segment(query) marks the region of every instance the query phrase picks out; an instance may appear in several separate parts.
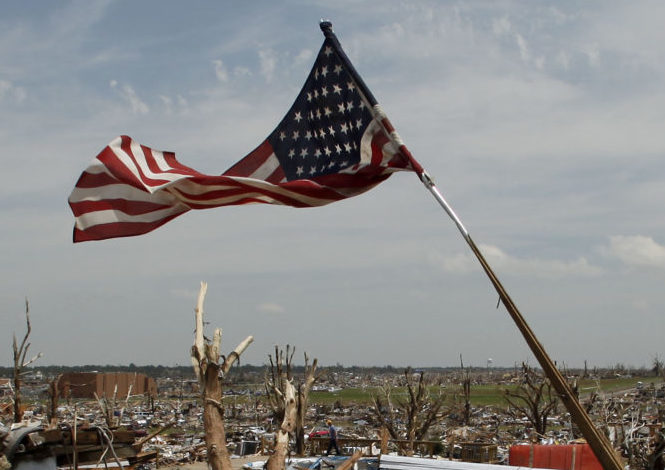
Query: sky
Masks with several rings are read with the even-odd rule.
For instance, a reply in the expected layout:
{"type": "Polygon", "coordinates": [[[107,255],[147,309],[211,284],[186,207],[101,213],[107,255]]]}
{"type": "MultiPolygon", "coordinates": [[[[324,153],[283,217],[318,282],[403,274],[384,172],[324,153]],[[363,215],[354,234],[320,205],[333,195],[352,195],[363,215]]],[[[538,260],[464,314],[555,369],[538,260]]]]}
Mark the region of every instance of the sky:
{"type": "Polygon", "coordinates": [[[116,136],[125,134],[154,149],[174,151],[180,162],[207,174],[219,174],[256,147],[284,117],[305,80],[323,39],[318,21],[329,18],[346,53],[410,149],[458,215],[554,362],[569,365],[649,367],[654,358],[665,357],[665,29],[664,2],[574,1],[252,1],[26,1],[5,3],[0,21],[0,136],[3,183],[0,187],[0,365],[12,366],[12,335],[25,335],[25,299],[29,301],[32,329],[28,356],[44,353],[35,365],[187,365],[193,340],[195,303],[201,280],[209,283],[204,308],[209,337],[215,327],[223,328],[222,351],[226,355],[249,334],[256,338],[240,361],[261,366],[276,345],[295,345],[297,362],[305,351],[324,365],[456,366],[461,355],[466,365],[512,366],[522,362],[537,363],[457,228],[413,173],[401,172],[365,194],[316,209],[258,205],[191,211],[145,236],[72,244],[73,218],[66,201],[84,167],[116,136]]]}

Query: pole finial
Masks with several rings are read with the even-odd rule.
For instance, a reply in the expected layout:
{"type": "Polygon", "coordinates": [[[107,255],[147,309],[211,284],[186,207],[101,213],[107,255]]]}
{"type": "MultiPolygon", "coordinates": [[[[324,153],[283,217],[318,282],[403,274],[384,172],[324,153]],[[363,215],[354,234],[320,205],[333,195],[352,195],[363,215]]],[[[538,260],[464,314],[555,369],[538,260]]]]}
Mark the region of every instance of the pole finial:
{"type": "Polygon", "coordinates": [[[320,28],[324,34],[333,32],[332,27],[332,22],[329,20],[321,18],[320,23],[320,28]]]}

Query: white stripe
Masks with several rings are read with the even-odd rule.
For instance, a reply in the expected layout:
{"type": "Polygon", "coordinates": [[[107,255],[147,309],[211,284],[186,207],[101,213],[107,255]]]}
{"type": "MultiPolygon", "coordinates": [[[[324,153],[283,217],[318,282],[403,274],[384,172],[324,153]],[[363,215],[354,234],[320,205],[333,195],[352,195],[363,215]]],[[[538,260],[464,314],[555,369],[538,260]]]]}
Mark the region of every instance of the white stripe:
{"type": "Polygon", "coordinates": [[[69,202],[98,201],[109,199],[125,199],[130,201],[145,202],[150,202],[162,204],[176,204],[178,199],[169,192],[161,191],[155,194],[151,194],[145,191],[142,191],[132,186],[122,183],[108,185],[100,187],[88,188],[74,188],[69,197],[69,202]]]}
{"type": "Polygon", "coordinates": [[[109,147],[123,164],[144,186],[149,192],[154,192],[171,183],[187,176],[185,175],[166,173],[155,174],[149,169],[141,148],[139,144],[131,139],[131,149],[136,160],[136,164],[127,153],[120,146],[122,139],[119,137],[109,144],[109,147]],[[171,182],[160,185],[150,185],[143,180],[140,173],[137,168],[137,164],[147,178],[165,179],[171,182]]]}
{"type": "MultiPolygon", "coordinates": [[[[249,189],[231,186],[232,189],[240,189],[244,191],[239,197],[235,195],[201,201],[188,198],[187,195],[204,195],[209,192],[215,191],[216,187],[197,185],[189,181],[182,181],[172,188],[183,192],[184,194],[177,193],[173,194],[181,201],[187,203],[189,202],[204,205],[214,206],[228,203],[229,200],[236,200],[245,197],[254,197],[254,194],[249,189]]],[[[274,184],[264,181],[246,177],[235,177],[227,176],[229,179],[250,187],[260,189],[271,193],[288,197],[313,206],[324,205],[334,201],[333,199],[316,198],[283,188],[274,184]]],[[[265,195],[257,193],[256,197],[265,198],[265,195]]],[[[282,203],[271,198],[275,203],[282,204],[282,203]]]]}
{"type": "Polygon", "coordinates": [[[367,165],[371,163],[372,156],[372,152],[371,143],[374,136],[381,128],[378,122],[374,120],[372,120],[365,130],[362,136],[360,143],[360,165],[367,165]]]}
{"type": "Polygon", "coordinates": [[[155,161],[155,162],[160,169],[160,170],[165,171],[172,170],[173,168],[166,161],[164,157],[164,153],[162,151],[158,151],[154,150],[151,149],[152,155],[155,161]]]}
{"type": "Polygon", "coordinates": [[[264,180],[266,179],[281,165],[273,152],[264,163],[251,174],[247,177],[264,180]]]}
{"type": "Polygon", "coordinates": [[[146,223],[158,221],[176,214],[180,214],[190,209],[182,204],[177,206],[163,209],[144,214],[136,215],[129,215],[117,210],[111,210],[97,211],[83,214],[76,218],[76,227],[81,230],[86,230],[97,225],[121,222],[133,222],[146,223]]]}

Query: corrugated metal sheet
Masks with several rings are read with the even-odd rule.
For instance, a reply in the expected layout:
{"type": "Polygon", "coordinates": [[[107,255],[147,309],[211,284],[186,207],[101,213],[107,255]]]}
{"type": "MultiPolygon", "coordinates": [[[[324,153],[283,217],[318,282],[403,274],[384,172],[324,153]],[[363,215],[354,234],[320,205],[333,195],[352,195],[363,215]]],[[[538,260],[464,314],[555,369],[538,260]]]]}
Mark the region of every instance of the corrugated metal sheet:
{"type": "Polygon", "coordinates": [[[473,463],[449,460],[440,460],[424,458],[384,455],[380,456],[379,467],[382,470],[412,470],[416,469],[429,470],[515,470],[529,468],[527,467],[521,467],[491,464],[473,463]]]}

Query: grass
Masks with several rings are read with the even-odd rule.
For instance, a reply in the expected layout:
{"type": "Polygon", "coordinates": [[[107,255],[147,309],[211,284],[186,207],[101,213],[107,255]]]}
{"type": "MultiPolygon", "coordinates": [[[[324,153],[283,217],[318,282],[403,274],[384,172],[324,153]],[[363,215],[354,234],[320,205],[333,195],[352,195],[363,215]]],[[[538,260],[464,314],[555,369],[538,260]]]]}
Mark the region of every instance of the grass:
{"type": "MultiPolygon", "coordinates": [[[[634,388],[638,382],[643,382],[645,387],[649,387],[652,382],[657,388],[663,384],[663,378],[647,377],[617,377],[619,378],[604,379],[598,382],[591,380],[582,380],[579,384],[579,389],[582,397],[593,392],[599,387],[601,392],[608,393],[614,393],[634,388]]],[[[380,390],[376,387],[367,387],[365,388],[349,388],[334,392],[312,392],[309,400],[311,404],[332,404],[338,401],[344,404],[370,405],[372,401],[372,394],[380,394],[380,390]]],[[[490,384],[486,385],[471,385],[471,404],[475,407],[492,406],[504,409],[507,405],[503,397],[506,389],[515,389],[517,385],[507,385],[490,384]]],[[[456,397],[461,397],[462,393],[461,386],[455,385],[444,388],[444,393],[448,395],[450,402],[456,397]]],[[[392,397],[396,399],[406,398],[406,387],[395,387],[392,392],[392,397]]]]}

